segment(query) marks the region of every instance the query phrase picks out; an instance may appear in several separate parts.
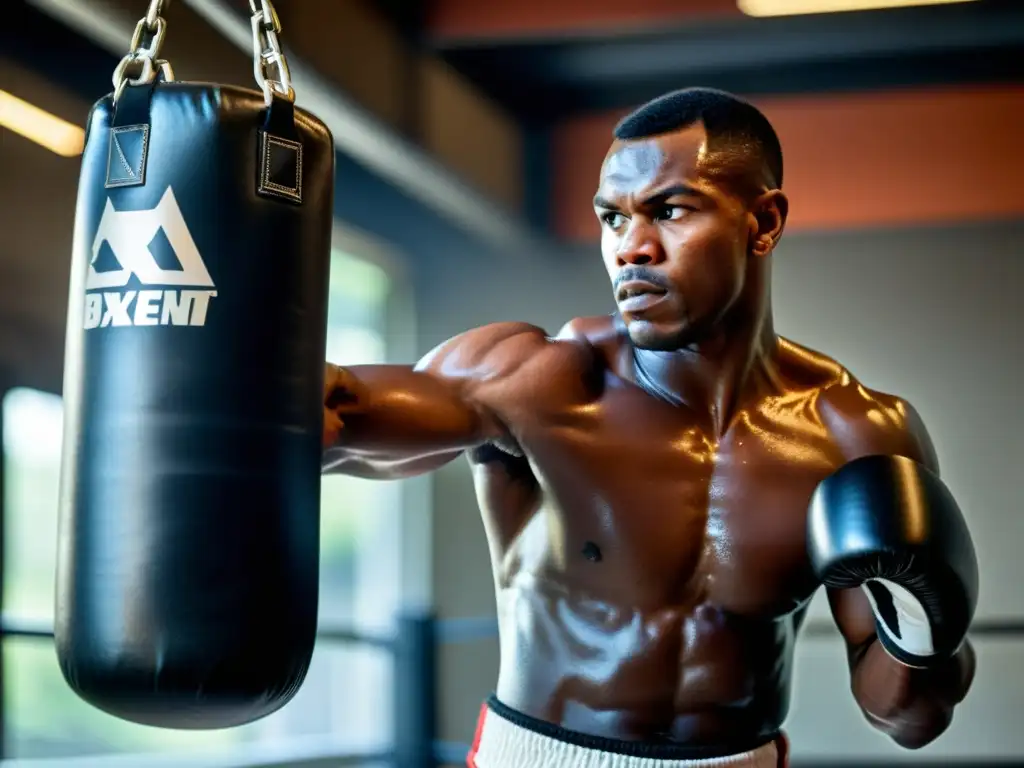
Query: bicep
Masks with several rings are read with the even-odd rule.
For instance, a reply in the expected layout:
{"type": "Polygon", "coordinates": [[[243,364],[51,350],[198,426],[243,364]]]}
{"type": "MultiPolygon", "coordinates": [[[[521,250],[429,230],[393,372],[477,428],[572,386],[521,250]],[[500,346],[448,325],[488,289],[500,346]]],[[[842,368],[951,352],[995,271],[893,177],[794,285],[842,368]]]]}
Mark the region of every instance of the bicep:
{"type": "Polygon", "coordinates": [[[551,338],[541,328],[525,323],[498,323],[469,331],[443,344],[424,357],[416,367],[417,371],[444,381],[456,390],[464,401],[489,420],[501,422],[522,403],[530,403],[533,408],[543,408],[544,403],[554,398],[561,400],[579,398],[579,393],[569,382],[582,382],[588,354],[586,346],[580,342],[551,338]]]}

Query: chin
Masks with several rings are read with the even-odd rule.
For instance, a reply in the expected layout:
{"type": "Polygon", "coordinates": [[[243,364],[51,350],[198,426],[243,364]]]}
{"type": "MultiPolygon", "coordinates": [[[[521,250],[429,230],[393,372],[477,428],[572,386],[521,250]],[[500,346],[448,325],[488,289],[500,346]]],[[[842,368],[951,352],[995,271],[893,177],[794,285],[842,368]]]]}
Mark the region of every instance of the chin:
{"type": "Polygon", "coordinates": [[[638,348],[653,351],[675,351],[688,347],[693,341],[687,325],[679,324],[669,327],[648,321],[635,320],[627,322],[628,333],[633,344],[638,348]]]}

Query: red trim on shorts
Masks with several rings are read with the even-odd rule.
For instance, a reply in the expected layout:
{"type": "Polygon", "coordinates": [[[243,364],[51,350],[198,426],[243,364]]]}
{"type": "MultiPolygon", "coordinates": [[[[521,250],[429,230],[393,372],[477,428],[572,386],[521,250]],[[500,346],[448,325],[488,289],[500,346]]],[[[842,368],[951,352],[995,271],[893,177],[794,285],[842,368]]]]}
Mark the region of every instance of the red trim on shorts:
{"type": "Polygon", "coordinates": [[[789,740],[787,735],[783,732],[779,736],[776,742],[777,746],[778,760],[778,768],[789,768],[789,740]]]}
{"type": "Polygon", "coordinates": [[[485,702],[481,707],[481,709],[473,741],[467,756],[467,764],[468,768],[477,768],[475,759],[479,749],[482,737],[485,719],[488,712],[488,707],[485,702]]]}

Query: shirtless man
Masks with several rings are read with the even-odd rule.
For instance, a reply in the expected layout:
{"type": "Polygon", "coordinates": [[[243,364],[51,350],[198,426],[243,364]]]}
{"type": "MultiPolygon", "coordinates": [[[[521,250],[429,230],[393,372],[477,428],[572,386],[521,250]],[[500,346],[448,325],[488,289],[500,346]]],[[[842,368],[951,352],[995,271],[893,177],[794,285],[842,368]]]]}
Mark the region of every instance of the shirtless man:
{"type": "Polygon", "coordinates": [[[779,143],[768,121],[754,107],[720,92],[699,89],[667,94],[621,121],[601,171],[595,206],[602,228],[602,254],[619,311],[612,316],[571,320],[555,338],[526,323],[499,323],[469,331],[440,345],[415,366],[327,366],[324,470],[386,480],[431,471],[465,453],[471,465],[493,564],[500,632],[501,664],[495,693],[484,708],[469,763],[484,768],[700,766],[708,758],[729,757],[713,765],[784,766],[786,743],[780,729],[787,713],[795,642],[811,596],[824,583],[836,623],[848,645],[852,693],[870,723],[908,749],[926,745],[943,732],[972,681],[975,660],[966,635],[976,601],[977,568],[969,535],[955,504],[937,477],[936,457],[924,426],[910,404],[866,388],[837,362],[776,335],[771,314],[770,265],[787,217],[779,143]]]}

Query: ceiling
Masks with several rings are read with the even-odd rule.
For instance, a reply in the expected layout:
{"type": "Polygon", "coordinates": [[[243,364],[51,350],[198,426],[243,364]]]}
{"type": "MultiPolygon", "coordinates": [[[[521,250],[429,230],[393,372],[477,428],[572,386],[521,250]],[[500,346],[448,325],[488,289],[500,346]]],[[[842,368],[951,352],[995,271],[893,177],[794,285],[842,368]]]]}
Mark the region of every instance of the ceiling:
{"type": "MultiPolygon", "coordinates": [[[[411,46],[438,55],[525,124],[544,124],[584,112],[629,107],[671,89],[699,84],[751,95],[858,90],[934,84],[1024,81],[1024,0],[984,0],[939,6],[759,19],[742,16],[730,0],[475,0],[363,0],[380,12],[411,46]]],[[[38,71],[50,70],[62,85],[100,93],[107,83],[96,83],[94,73],[110,71],[110,56],[65,27],[58,26],[20,0],[4,10],[7,19],[0,34],[4,55],[28,62],[38,71]]],[[[227,0],[226,5],[244,11],[248,0],[227,0]]],[[[340,15],[325,19],[325,25],[346,23],[340,15]]],[[[292,0],[279,0],[284,14],[292,0]]]]}
{"type": "Polygon", "coordinates": [[[626,19],[615,3],[569,0],[492,0],[492,4],[437,0],[413,17],[395,0],[376,0],[421,46],[434,51],[527,124],[543,124],[587,111],[626,108],[673,89],[698,84],[750,95],[872,89],[935,84],[1024,81],[1024,3],[1019,0],[986,0],[954,5],[760,19],[739,15],[731,0],[693,0],[670,3],[639,0],[628,5],[650,10],[626,19]]]}

